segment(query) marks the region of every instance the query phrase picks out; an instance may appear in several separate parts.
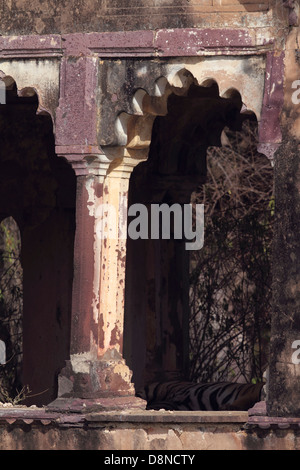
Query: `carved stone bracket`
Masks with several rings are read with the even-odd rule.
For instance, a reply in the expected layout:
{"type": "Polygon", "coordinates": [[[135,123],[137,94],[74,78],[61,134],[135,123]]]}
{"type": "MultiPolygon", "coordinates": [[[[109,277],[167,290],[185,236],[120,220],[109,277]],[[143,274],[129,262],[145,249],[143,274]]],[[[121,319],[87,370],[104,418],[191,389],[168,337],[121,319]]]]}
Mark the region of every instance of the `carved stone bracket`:
{"type": "Polygon", "coordinates": [[[114,157],[110,158],[102,152],[104,151],[98,147],[92,146],[74,146],[56,146],[56,151],[57,155],[65,159],[69,162],[77,176],[90,175],[100,176],[103,180],[106,175],[113,158],[114,157]]]}

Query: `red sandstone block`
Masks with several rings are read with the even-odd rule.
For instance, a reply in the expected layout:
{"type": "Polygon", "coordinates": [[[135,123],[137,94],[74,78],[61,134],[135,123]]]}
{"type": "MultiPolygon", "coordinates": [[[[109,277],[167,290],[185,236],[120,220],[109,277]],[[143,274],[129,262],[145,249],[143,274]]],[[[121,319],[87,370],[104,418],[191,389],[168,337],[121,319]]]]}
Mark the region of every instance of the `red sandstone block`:
{"type": "Polygon", "coordinates": [[[195,55],[199,51],[206,49],[232,47],[246,47],[253,46],[255,41],[249,31],[243,30],[209,29],[183,29],[171,29],[169,30],[159,30],[156,35],[154,46],[158,49],[160,55],[168,56],[187,55],[195,55]]]}

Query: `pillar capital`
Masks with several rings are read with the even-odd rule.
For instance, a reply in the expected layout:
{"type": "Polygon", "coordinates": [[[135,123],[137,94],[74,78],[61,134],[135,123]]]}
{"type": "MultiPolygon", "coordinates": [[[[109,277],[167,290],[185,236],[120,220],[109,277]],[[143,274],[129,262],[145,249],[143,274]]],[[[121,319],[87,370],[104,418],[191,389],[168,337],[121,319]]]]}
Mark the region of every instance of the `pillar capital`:
{"type": "Polygon", "coordinates": [[[113,158],[113,155],[106,155],[101,148],[95,146],[67,145],[56,146],[56,152],[58,156],[64,158],[69,162],[77,176],[90,175],[100,176],[103,180],[106,175],[113,158]]]}
{"type": "Polygon", "coordinates": [[[149,148],[137,149],[131,149],[124,147],[103,147],[107,160],[110,160],[111,162],[107,176],[112,178],[129,179],[134,168],[140,163],[147,160],[149,148]]]}

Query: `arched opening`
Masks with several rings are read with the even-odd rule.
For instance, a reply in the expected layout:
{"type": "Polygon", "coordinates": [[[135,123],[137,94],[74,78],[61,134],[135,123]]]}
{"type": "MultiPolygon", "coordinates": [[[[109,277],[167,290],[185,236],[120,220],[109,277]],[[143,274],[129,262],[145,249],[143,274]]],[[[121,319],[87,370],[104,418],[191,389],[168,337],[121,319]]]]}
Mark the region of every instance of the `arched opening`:
{"type": "Polygon", "coordinates": [[[66,161],[57,157],[55,153],[53,126],[50,116],[45,113],[37,115],[38,99],[34,93],[17,93],[16,83],[12,82],[6,91],[6,104],[0,105],[0,134],[1,138],[0,161],[1,166],[0,185],[0,219],[10,216],[17,222],[21,236],[21,261],[23,273],[22,358],[21,385],[27,387],[29,391],[25,404],[45,405],[57,397],[57,375],[63,366],[69,352],[72,280],[73,276],[73,252],[75,225],[75,207],[76,179],[73,171],[66,161]]]}
{"type": "Polygon", "coordinates": [[[219,148],[213,147],[208,149],[207,156],[208,172],[206,182],[192,197],[194,201],[203,202],[205,209],[205,243],[202,250],[192,252],[190,266],[190,371],[189,375],[192,380],[200,382],[232,381],[237,382],[256,383],[262,381],[269,362],[269,349],[272,295],[271,282],[271,249],[273,233],[274,207],[273,170],[270,160],[257,151],[257,122],[253,120],[244,122],[241,131],[233,132],[227,129],[224,138],[225,144],[219,148]]]}
{"type": "MultiPolygon", "coordinates": [[[[124,356],[129,366],[133,371],[133,380],[137,390],[154,381],[166,381],[171,379],[190,380],[190,351],[189,347],[190,329],[190,286],[189,282],[190,254],[186,247],[186,239],[177,237],[174,230],[168,240],[161,235],[155,239],[151,239],[151,229],[147,235],[128,239],[127,250],[125,308],[124,356]]],[[[168,115],[155,117],[148,160],[138,165],[132,173],[129,189],[129,209],[134,204],[140,204],[147,207],[148,221],[148,230],[151,225],[151,206],[165,204],[170,207],[177,203],[181,209],[181,214],[184,214],[184,207],[190,204],[192,194],[202,188],[207,178],[207,150],[212,147],[221,147],[226,140],[223,130],[227,127],[233,133],[242,129],[243,122],[254,119],[253,114],[241,112],[243,105],[240,95],[234,90],[229,90],[226,96],[220,97],[217,84],[212,81],[201,86],[191,83],[187,91],[179,94],[171,93],[168,99],[168,115]]],[[[129,216],[128,221],[129,228],[133,218],[129,216]]]]}

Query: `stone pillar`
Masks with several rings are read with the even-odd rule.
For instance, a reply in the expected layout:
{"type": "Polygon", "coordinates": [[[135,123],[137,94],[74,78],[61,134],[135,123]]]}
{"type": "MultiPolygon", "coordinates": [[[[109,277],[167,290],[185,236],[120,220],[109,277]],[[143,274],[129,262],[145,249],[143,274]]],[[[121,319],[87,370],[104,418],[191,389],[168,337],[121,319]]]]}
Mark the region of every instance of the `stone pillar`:
{"type": "Polygon", "coordinates": [[[273,311],[271,340],[269,394],[267,404],[267,411],[270,416],[300,416],[300,263],[300,240],[299,236],[300,228],[300,123],[300,65],[298,57],[297,35],[299,31],[295,27],[291,32],[287,43],[285,55],[284,84],[284,101],[281,115],[282,143],[275,156],[275,168],[274,166],[276,220],[274,230],[273,257],[273,311]]]}
{"type": "Polygon", "coordinates": [[[58,398],[49,407],[85,407],[88,400],[105,408],[115,408],[127,406],[144,406],[144,401],[134,397],[135,391],[131,378],[132,374],[122,358],[124,277],[126,240],[110,240],[102,234],[105,229],[105,215],[102,210],[106,203],[111,205],[120,221],[120,214],[126,215],[127,209],[127,192],[130,162],[124,158],[124,151],[117,147],[104,153],[98,143],[99,96],[101,89],[99,81],[99,60],[97,56],[81,54],[74,45],[73,50],[66,50],[61,63],[61,91],[59,105],[56,114],[56,153],[67,160],[72,166],[77,176],[76,221],[72,306],[70,344],[70,355],[58,378],[58,398]]]}
{"type": "Polygon", "coordinates": [[[144,401],[134,397],[135,389],[131,379],[132,375],[123,358],[124,291],[125,279],[127,202],[129,177],[133,166],[130,158],[111,163],[111,160],[102,155],[90,155],[85,157],[86,164],[84,169],[84,161],[79,162],[69,155],[68,159],[73,162],[77,177],[76,224],[74,255],[74,268],[70,352],[70,358],[61,372],[58,381],[58,399],[51,406],[55,406],[64,399],[64,403],[70,403],[70,399],[92,400],[93,406],[97,404],[108,409],[127,406],[144,407],[144,401]]]}
{"type": "Polygon", "coordinates": [[[269,386],[267,409],[270,416],[300,416],[300,366],[299,362],[300,352],[300,242],[299,238],[300,224],[300,196],[299,192],[300,176],[299,156],[300,148],[296,142],[292,141],[283,143],[276,155],[275,162],[275,196],[277,217],[274,227],[273,256],[273,301],[270,363],[269,386]]]}
{"type": "Polygon", "coordinates": [[[100,266],[101,264],[100,279],[99,312],[99,354],[113,360],[121,357],[123,349],[124,296],[125,290],[126,239],[127,225],[127,211],[129,178],[134,165],[131,159],[126,157],[120,162],[119,160],[113,164],[104,182],[104,191],[103,198],[104,210],[103,219],[98,222],[98,233],[102,232],[100,266]]]}

